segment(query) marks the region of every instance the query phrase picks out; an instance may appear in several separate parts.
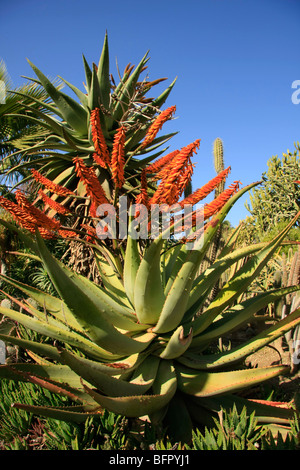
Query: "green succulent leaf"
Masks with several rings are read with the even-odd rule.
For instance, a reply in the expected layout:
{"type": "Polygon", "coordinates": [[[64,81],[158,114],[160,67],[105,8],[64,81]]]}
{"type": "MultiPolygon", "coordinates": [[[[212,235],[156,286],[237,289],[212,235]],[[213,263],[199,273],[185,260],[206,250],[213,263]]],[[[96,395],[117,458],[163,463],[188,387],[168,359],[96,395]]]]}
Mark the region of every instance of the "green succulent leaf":
{"type": "Polygon", "coordinates": [[[300,324],[300,309],[298,309],[271,327],[268,328],[245,343],[234,348],[227,352],[223,352],[222,354],[201,355],[193,354],[193,352],[187,353],[186,357],[182,356],[178,361],[189,367],[197,369],[211,369],[229,365],[235,362],[245,359],[246,357],[267,345],[293,328],[300,324]]]}
{"type": "Polygon", "coordinates": [[[159,237],[146,249],[143,257],[139,265],[136,276],[134,290],[134,305],[136,310],[136,314],[140,322],[147,324],[155,324],[161,312],[164,301],[164,296],[160,266],[160,257],[163,240],[159,237]]]}
{"type": "Polygon", "coordinates": [[[44,322],[14,310],[3,307],[0,307],[0,313],[30,329],[47,337],[50,337],[63,343],[68,344],[82,351],[91,357],[97,358],[99,360],[108,360],[113,361],[120,358],[121,354],[113,354],[100,347],[96,344],[80,334],[66,329],[51,325],[48,321],[44,322]]]}
{"type": "Polygon", "coordinates": [[[99,83],[99,87],[101,91],[101,102],[105,109],[108,110],[110,103],[110,97],[111,85],[109,71],[109,58],[108,37],[106,32],[100,59],[98,66],[97,75],[99,83]]]}
{"type": "Polygon", "coordinates": [[[97,406],[78,406],[58,408],[43,406],[39,406],[29,405],[18,403],[14,403],[13,406],[18,409],[23,410],[32,414],[46,417],[52,419],[63,421],[79,423],[84,423],[89,416],[99,415],[103,411],[97,406]]]}
{"type": "Polygon", "coordinates": [[[235,392],[247,387],[257,384],[274,377],[288,373],[290,367],[284,366],[272,366],[264,368],[246,369],[222,372],[214,372],[198,371],[196,372],[184,366],[178,366],[176,367],[178,382],[178,388],[185,393],[199,397],[204,397],[218,395],[231,392],[235,392]]]}
{"type": "Polygon", "coordinates": [[[110,397],[102,395],[91,389],[85,386],[86,391],[90,394],[95,401],[105,408],[117,414],[122,414],[129,417],[137,417],[153,413],[159,410],[168,404],[176,392],[177,384],[176,373],[171,361],[162,361],[159,366],[155,381],[152,388],[153,390],[153,394],[137,396],[123,397],[110,397]]]}
{"type": "Polygon", "coordinates": [[[132,354],[144,350],[154,337],[149,334],[137,340],[125,335],[120,332],[109,322],[105,313],[105,307],[103,304],[95,303],[95,298],[79,286],[77,282],[69,276],[57,261],[52,256],[47,249],[40,235],[37,232],[37,242],[41,258],[47,270],[52,281],[61,297],[84,330],[88,337],[97,345],[113,354],[117,354],[121,355],[132,354]]]}
{"type": "Polygon", "coordinates": [[[293,286],[285,288],[275,289],[258,294],[254,297],[248,299],[243,302],[239,303],[228,309],[207,328],[204,332],[200,334],[193,340],[192,349],[194,348],[200,349],[209,343],[235,329],[251,319],[255,313],[264,308],[271,303],[281,298],[286,295],[296,292],[300,289],[300,286],[293,286]]]}
{"type": "Polygon", "coordinates": [[[196,319],[193,325],[195,336],[204,331],[224,309],[236,299],[237,299],[241,292],[244,292],[245,288],[250,285],[253,280],[261,271],[273,254],[291,227],[292,227],[299,217],[300,213],[298,213],[282,232],[256,254],[252,256],[242,268],[237,272],[235,276],[230,279],[204,313],[196,319]]]}
{"type": "Polygon", "coordinates": [[[120,276],[114,263],[109,256],[106,256],[106,253],[101,254],[96,250],[94,251],[95,259],[105,290],[109,292],[113,296],[117,298],[122,303],[126,306],[130,308],[132,306],[128,300],[122,280],[120,276]]]}
{"type": "Polygon", "coordinates": [[[25,350],[29,350],[37,354],[50,358],[55,361],[59,361],[59,355],[55,347],[44,343],[28,340],[27,340],[10,335],[6,335],[0,334],[0,339],[6,343],[10,343],[20,347],[25,350]]]}
{"type": "Polygon", "coordinates": [[[79,104],[74,100],[67,95],[63,93],[53,85],[41,71],[32,63],[28,60],[30,65],[38,77],[40,81],[58,108],[61,114],[67,123],[73,128],[82,136],[86,136],[87,128],[86,124],[87,122],[87,113],[85,109],[79,104]]]}
{"type": "Polygon", "coordinates": [[[135,285],[136,278],[138,269],[141,261],[140,256],[138,245],[138,240],[132,238],[129,231],[128,235],[127,240],[124,263],[124,276],[123,274],[124,281],[124,285],[126,293],[132,305],[135,305],[134,299],[135,285]]]}
{"type": "Polygon", "coordinates": [[[192,328],[186,335],[183,326],[179,326],[173,333],[164,349],[160,354],[160,357],[164,359],[174,359],[179,357],[183,355],[185,351],[189,348],[192,340],[192,328]]]}
{"type": "Polygon", "coordinates": [[[29,297],[35,300],[39,304],[41,308],[45,309],[61,322],[66,325],[75,330],[83,332],[83,330],[79,323],[75,319],[71,312],[61,299],[57,298],[38,289],[25,284],[3,275],[0,275],[0,277],[6,282],[17,288],[23,292],[29,297]]]}
{"type": "Polygon", "coordinates": [[[156,370],[158,366],[158,359],[154,358],[146,358],[144,362],[146,362],[146,370],[143,362],[138,368],[139,370],[142,366],[147,372],[148,377],[143,376],[143,380],[138,383],[121,380],[105,373],[102,364],[100,363],[76,356],[65,350],[60,351],[61,361],[68,366],[83,379],[96,388],[99,392],[109,396],[128,396],[145,393],[151,386],[154,380],[156,374],[156,370]]]}
{"type": "Polygon", "coordinates": [[[222,273],[226,271],[231,266],[239,260],[243,258],[251,255],[259,250],[267,244],[265,243],[260,243],[253,245],[249,246],[238,249],[231,253],[223,257],[220,257],[195,279],[194,281],[189,300],[188,307],[192,309],[192,314],[195,313],[195,307],[193,308],[196,304],[196,309],[198,309],[200,304],[206,296],[209,289],[212,288],[220,277],[222,273]]]}

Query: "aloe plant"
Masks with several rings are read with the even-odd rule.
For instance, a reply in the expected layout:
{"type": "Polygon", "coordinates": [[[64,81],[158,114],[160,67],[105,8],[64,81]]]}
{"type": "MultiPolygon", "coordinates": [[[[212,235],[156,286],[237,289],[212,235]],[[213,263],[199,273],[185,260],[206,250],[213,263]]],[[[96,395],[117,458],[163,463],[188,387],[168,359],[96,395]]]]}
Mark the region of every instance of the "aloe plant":
{"type": "MultiPolygon", "coordinates": [[[[0,340],[8,341],[28,351],[33,361],[0,366],[0,378],[32,382],[74,400],[74,406],[56,407],[15,403],[15,407],[56,419],[83,422],[88,416],[100,414],[104,408],[116,414],[134,418],[147,415],[151,422],[167,424],[169,435],[183,442],[191,440],[193,423],[210,424],[214,413],[237,402],[237,407],[246,406],[249,413],[256,411],[257,420],[265,422],[287,423],[292,414],[292,409],[241,398],[238,393],[245,388],[289,372],[289,367],[284,365],[253,369],[246,368],[244,362],[247,356],[300,324],[300,309],[295,311],[272,327],[243,344],[224,352],[214,350],[218,340],[250,319],[256,312],[285,295],[300,290],[299,285],[270,290],[242,302],[242,295],[261,272],[298,218],[300,213],[271,241],[234,249],[234,235],[205,272],[199,273],[199,268],[207,253],[216,234],[231,208],[241,196],[259,183],[255,183],[240,189],[237,180],[209,203],[198,209],[194,207],[226,179],[230,168],[225,169],[206,184],[188,195],[183,192],[190,183],[193,171],[192,157],[200,145],[199,140],[159,158],[152,163],[144,161],[140,175],[133,173],[138,182],[135,193],[128,198],[130,207],[126,237],[105,237],[112,227],[103,225],[103,218],[97,210],[109,202],[112,210],[120,209],[122,196],[126,193],[125,163],[133,160],[121,127],[115,132],[112,147],[107,153],[100,149],[104,144],[98,125],[93,151],[102,153],[97,155],[99,166],[106,157],[111,173],[112,199],[101,183],[101,175],[79,155],[72,159],[79,182],[75,189],[50,180],[40,173],[35,175],[47,188],[65,198],[53,211],[42,210],[31,202],[20,192],[16,192],[15,202],[0,197],[0,205],[11,213],[21,228],[2,220],[4,227],[17,233],[31,254],[24,254],[42,265],[54,285],[57,295],[37,289],[1,274],[1,280],[37,302],[40,308],[19,299],[12,299],[22,310],[0,307],[0,312],[13,321],[47,338],[52,338],[52,343],[16,336],[0,335],[0,340]],[[75,272],[49,251],[46,240],[59,236],[64,237],[66,232],[80,243],[93,251],[101,279],[101,286],[75,272]],[[157,205],[176,206],[179,217],[170,218],[170,225],[153,236],[137,236],[136,226],[153,221],[140,215],[157,205]],[[89,225],[81,224],[79,231],[61,224],[71,203],[82,197],[82,186],[90,213],[89,225]],[[207,305],[206,301],[221,275],[240,260],[247,257],[247,261],[229,279],[207,305]],[[187,206],[194,208],[187,218],[182,220],[182,211],[187,206]],[[178,237],[183,220],[187,228],[186,238],[178,237]],[[197,222],[199,213],[204,225],[198,228],[197,222]]],[[[143,140],[137,145],[142,149],[152,145],[159,130],[176,109],[170,107],[153,121],[147,122],[143,140]]],[[[82,124],[81,109],[76,122],[68,123],[75,126],[82,124]]],[[[122,218],[119,213],[115,228],[122,229],[122,218]]],[[[116,104],[115,114],[123,109],[116,104]]]]}
{"type": "MultiPolygon", "coordinates": [[[[122,127],[126,132],[125,187],[132,192],[136,191],[137,180],[144,165],[164,152],[158,148],[167,143],[174,133],[154,138],[143,146],[140,145],[155,117],[161,113],[161,109],[175,84],[175,80],[156,98],[147,98],[147,92],[167,78],[160,78],[150,81],[147,76],[143,77],[143,73],[147,68],[149,58],[147,52],[136,67],[130,64],[126,66],[123,75],[118,71],[121,80],[117,84],[110,70],[108,38],[106,33],[98,65],[90,66],[83,55],[83,63],[85,78],[84,90],[79,89],[61,76],[58,84],[51,82],[36,65],[28,61],[36,77],[29,78],[29,82],[37,85],[45,97],[42,102],[39,96],[33,96],[24,90],[15,90],[13,96],[19,103],[18,110],[4,108],[4,117],[12,122],[22,118],[29,125],[35,125],[36,132],[29,135],[21,135],[13,142],[16,150],[3,160],[3,174],[6,178],[24,170],[37,169],[52,181],[76,189],[79,180],[75,170],[74,157],[83,158],[87,166],[95,168],[106,191],[111,192],[111,166],[105,164],[105,152],[111,151],[117,130],[122,127]],[[74,97],[62,90],[62,85],[67,86],[74,97]],[[13,159],[18,155],[18,163],[13,159]]],[[[80,192],[84,195],[84,186],[80,185],[80,192]]],[[[22,183],[31,179],[23,178],[22,183]]]]}
{"type": "Polygon", "coordinates": [[[40,304],[40,310],[23,302],[23,313],[4,307],[0,308],[2,314],[40,334],[54,339],[53,345],[0,334],[0,338],[32,352],[36,362],[0,366],[0,376],[12,380],[31,381],[74,400],[74,406],[65,408],[15,404],[15,407],[57,419],[83,421],[87,416],[100,413],[103,408],[129,417],[149,416],[153,423],[163,420],[180,431],[180,440],[190,440],[193,421],[204,424],[211,420],[210,414],[234,401],[245,404],[251,413],[254,408],[259,421],[287,423],[292,411],[275,405],[246,400],[234,395],[244,388],[289,372],[289,367],[283,365],[254,369],[244,368],[243,361],[247,355],[264,346],[300,323],[299,309],[264,332],[243,344],[224,353],[215,353],[208,348],[219,338],[251,318],[256,311],[288,293],[299,291],[299,285],[269,291],[237,304],[236,300],[263,268],[294,223],[294,218],[272,242],[235,250],[220,257],[203,273],[196,277],[197,270],[216,231],[232,206],[253,184],[238,191],[225,204],[206,224],[204,232],[192,251],[183,243],[168,244],[161,233],[155,240],[142,241],[128,236],[121,272],[120,266],[101,243],[94,245],[95,254],[103,280],[103,286],[96,285],[65,266],[50,253],[38,230],[34,238],[19,231],[21,237],[28,244],[49,274],[58,293],[59,298],[1,275],[1,278],[40,304]],[[201,315],[197,314],[208,293],[224,270],[246,254],[252,255],[239,271],[231,278],[201,315]]]}

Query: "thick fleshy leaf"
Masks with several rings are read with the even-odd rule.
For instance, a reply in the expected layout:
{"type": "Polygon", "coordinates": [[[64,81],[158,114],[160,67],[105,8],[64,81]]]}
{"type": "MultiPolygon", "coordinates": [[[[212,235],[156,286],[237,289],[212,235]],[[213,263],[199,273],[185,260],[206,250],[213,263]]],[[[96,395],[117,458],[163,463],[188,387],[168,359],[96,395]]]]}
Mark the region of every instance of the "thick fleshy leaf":
{"type": "Polygon", "coordinates": [[[143,351],[151,341],[153,336],[149,335],[138,340],[130,338],[117,330],[109,321],[105,312],[105,305],[95,302],[94,298],[89,297],[89,293],[79,287],[75,279],[71,279],[61,266],[49,252],[39,234],[37,232],[37,241],[40,255],[52,281],[61,297],[82,327],[89,338],[99,346],[114,354],[125,355],[132,354],[143,351]]]}
{"type": "Polygon", "coordinates": [[[69,278],[73,280],[78,289],[86,293],[91,300],[96,305],[102,306],[101,314],[111,323],[116,327],[132,332],[145,330],[144,326],[137,323],[135,314],[132,308],[131,309],[125,305],[108,291],[104,291],[99,285],[97,285],[82,275],[75,273],[70,269],[61,264],[61,268],[65,271],[69,278]]]}
{"type": "Polygon", "coordinates": [[[299,217],[300,211],[279,235],[278,235],[269,243],[256,254],[253,255],[242,267],[233,278],[230,279],[218,294],[214,301],[209,306],[204,313],[195,320],[193,324],[194,336],[205,330],[224,309],[240,296],[245,290],[258,275],[269,260],[290,229],[295,223],[299,217]]]}
{"type": "Polygon", "coordinates": [[[40,406],[29,405],[18,403],[14,403],[12,407],[31,413],[35,415],[42,416],[52,419],[69,422],[82,423],[86,421],[90,416],[94,416],[103,413],[103,410],[98,406],[80,406],[57,408],[52,407],[40,406]]]}
{"type": "Polygon", "coordinates": [[[79,104],[68,96],[56,88],[38,68],[28,60],[29,63],[47,92],[55,103],[66,122],[78,132],[81,136],[87,135],[87,113],[85,109],[79,104]]]}
{"type": "Polygon", "coordinates": [[[59,76],[59,77],[65,84],[69,86],[69,87],[77,96],[80,100],[82,105],[87,109],[88,109],[88,98],[86,94],[69,82],[63,78],[59,76]]]}
{"type": "Polygon", "coordinates": [[[124,276],[123,274],[124,282],[124,286],[128,297],[133,306],[134,304],[134,298],[135,284],[137,272],[140,264],[140,256],[138,246],[138,240],[131,237],[129,232],[127,240],[124,263],[124,276]]]}
{"type": "Polygon", "coordinates": [[[278,322],[276,324],[257,335],[243,344],[233,348],[229,351],[221,354],[195,355],[192,351],[187,353],[186,356],[182,356],[178,361],[189,367],[197,369],[209,369],[227,366],[234,362],[241,361],[249,355],[260,349],[286,333],[286,332],[300,324],[300,308],[286,317],[285,319],[278,322]]]}
{"type": "Polygon", "coordinates": [[[92,77],[92,72],[84,55],[82,55],[83,59],[83,62],[85,71],[86,85],[87,91],[91,90],[90,89],[92,77]]]}
{"type": "Polygon", "coordinates": [[[104,287],[108,291],[113,295],[118,298],[121,302],[129,306],[129,304],[123,284],[123,283],[114,264],[108,256],[106,258],[105,253],[101,254],[96,250],[94,251],[95,259],[104,287]]]}
{"type": "Polygon", "coordinates": [[[55,382],[53,383],[59,384],[63,387],[69,387],[73,389],[83,390],[83,387],[80,381],[80,377],[71,370],[68,366],[52,364],[50,365],[44,365],[28,363],[15,363],[17,364],[3,365],[0,366],[0,374],[1,378],[24,381],[29,380],[30,377],[36,377],[55,382]]]}
{"type": "Polygon", "coordinates": [[[292,286],[264,292],[262,292],[254,297],[250,298],[239,304],[234,305],[233,307],[228,309],[217,319],[202,333],[195,337],[193,340],[192,348],[201,349],[212,341],[235,329],[251,319],[255,313],[284,296],[300,290],[300,286],[292,286]]]}
{"type": "Polygon", "coordinates": [[[119,379],[107,374],[103,370],[103,365],[77,356],[63,349],[60,353],[62,362],[69,366],[69,367],[83,379],[96,388],[101,393],[111,396],[124,396],[139,395],[145,393],[151,386],[155,377],[159,359],[154,357],[149,357],[137,368],[141,371],[138,375],[142,374],[143,380],[129,382],[119,379]]]}
{"type": "Polygon", "coordinates": [[[162,361],[159,366],[156,378],[153,387],[153,395],[146,395],[126,397],[108,397],[100,394],[93,390],[88,388],[85,386],[86,391],[91,395],[93,399],[106,409],[118,414],[122,414],[129,417],[139,417],[153,413],[159,410],[168,404],[176,392],[177,384],[176,374],[173,366],[170,361],[162,361]]]}
{"type": "Polygon", "coordinates": [[[164,300],[164,294],[161,276],[160,263],[160,253],[163,241],[160,237],[152,242],[150,246],[147,248],[141,261],[136,275],[134,291],[134,304],[137,316],[140,322],[147,324],[155,324],[160,315],[164,300]]]}
{"type": "Polygon", "coordinates": [[[6,335],[0,334],[0,339],[6,343],[10,343],[20,347],[26,350],[34,351],[33,352],[44,356],[52,359],[59,362],[59,355],[55,347],[44,343],[27,340],[10,335],[6,335]]]}
{"type": "Polygon", "coordinates": [[[108,110],[110,103],[110,99],[111,85],[109,71],[109,58],[108,37],[106,32],[102,50],[102,51],[98,65],[97,74],[101,95],[101,102],[105,109],[108,110]]]}
{"type": "Polygon", "coordinates": [[[206,298],[207,291],[214,286],[220,277],[222,273],[239,260],[256,252],[266,245],[266,243],[259,243],[254,245],[249,246],[238,249],[231,253],[226,256],[218,258],[218,259],[194,280],[193,287],[189,299],[188,308],[192,308],[196,303],[198,308],[199,303],[199,299],[203,301],[204,298],[206,298]]]}
{"type": "Polygon", "coordinates": [[[161,358],[166,359],[174,359],[180,357],[189,347],[191,343],[192,339],[192,328],[186,335],[183,326],[179,326],[174,332],[170,338],[164,349],[160,355],[161,358]]]}
{"type": "Polygon", "coordinates": [[[39,304],[42,309],[46,309],[47,312],[52,314],[56,318],[60,321],[76,331],[80,331],[83,332],[83,330],[79,323],[76,320],[68,308],[61,299],[57,298],[38,289],[25,284],[3,275],[0,275],[0,278],[23,292],[29,297],[35,300],[39,304]]]}
{"type": "Polygon", "coordinates": [[[273,366],[264,368],[246,369],[222,372],[212,372],[198,371],[196,372],[184,366],[177,365],[176,368],[178,383],[178,388],[185,393],[189,395],[193,395],[199,397],[205,397],[235,392],[244,388],[249,387],[278,376],[289,372],[289,367],[285,366],[273,366]]]}
{"type": "Polygon", "coordinates": [[[187,255],[187,249],[185,244],[179,244],[169,250],[172,253],[169,253],[164,267],[166,272],[165,273],[165,295],[167,295],[182,265],[186,259],[187,255]]]}
{"type": "Polygon", "coordinates": [[[66,329],[60,329],[56,326],[53,326],[46,322],[43,322],[37,319],[14,310],[9,309],[4,307],[0,307],[0,313],[1,313],[11,319],[20,323],[24,326],[45,336],[50,337],[79,349],[89,356],[98,359],[112,361],[119,359],[122,354],[113,354],[100,347],[82,335],[75,332],[69,331],[66,329]]]}

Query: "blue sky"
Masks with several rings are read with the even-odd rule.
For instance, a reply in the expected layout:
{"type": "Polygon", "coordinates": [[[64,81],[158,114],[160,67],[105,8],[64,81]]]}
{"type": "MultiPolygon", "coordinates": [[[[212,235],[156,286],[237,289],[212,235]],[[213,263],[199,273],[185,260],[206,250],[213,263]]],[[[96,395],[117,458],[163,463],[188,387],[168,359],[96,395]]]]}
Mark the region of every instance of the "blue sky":
{"type": "MultiPolygon", "coordinates": [[[[182,147],[199,138],[202,144],[193,162],[197,163],[193,180],[194,189],[201,186],[214,176],[212,145],[216,137],[220,137],[224,144],[225,166],[232,166],[227,185],[239,179],[243,186],[258,180],[267,168],[267,160],[274,155],[280,155],[288,149],[293,149],[294,142],[300,140],[300,106],[292,103],[292,83],[300,78],[300,61],[299,34],[300,0],[154,0],[146,2],[139,1],[65,0],[0,0],[1,45],[0,58],[4,60],[15,87],[25,82],[21,75],[35,77],[26,60],[28,58],[47,75],[54,78],[59,75],[81,88],[84,77],[82,58],[83,53],[89,63],[98,62],[106,29],[109,40],[111,71],[117,77],[116,58],[121,72],[129,61],[136,65],[149,49],[148,75],[150,79],[168,77],[167,81],[155,88],[156,96],[177,76],[177,82],[165,106],[177,105],[176,119],[165,126],[164,131],[180,131],[170,142],[170,150],[182,147]]],[[[230,212],[228,218],[234,226],[249,214],[244,206],[247,196],[240,200],[230,212]]]]}

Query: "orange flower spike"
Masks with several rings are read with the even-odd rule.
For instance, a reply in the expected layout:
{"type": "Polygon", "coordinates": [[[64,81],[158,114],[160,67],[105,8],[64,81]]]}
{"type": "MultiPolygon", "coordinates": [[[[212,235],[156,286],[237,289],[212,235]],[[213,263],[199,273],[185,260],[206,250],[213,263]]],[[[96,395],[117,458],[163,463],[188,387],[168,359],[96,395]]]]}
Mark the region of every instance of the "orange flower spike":
{"type": "Polygon", "coordinates": [[[218,212],[219,212],[232,196],[234,194],[238,191],[240,182],[236,181],[231,185],[224,191],[215,199],[211,202],[205,205],[204,207],[204,220],[206,220],[218,212]]]}
{"type": "Polygon", "coordinates": [[[149,205],[162,203],[165,202],[161,199],[163,199],[164,189],[164,180],[162,180],[160,184],[158,186],[155,192],[149,202],[149,205]]]}
{"type": "Polygon", "coordinates": [[[191,180],[193,173],[194,169],[194,165],[191,163],[189,163],[182,173],[178,181],[178,196],[181,197],[186,187],[191,180]]]}
{"type": "Polygon", "coordinates": [[[173,159],[179,152],[179,150],[175,150],[164,156],[160,158],[153,163],[144,169],[146,173],[151,173],[156,174],[156,179],[161,179],[160,177],[162,174],[164,169],[166,169],[173,159]]]}
{"type": "Polygon", "coordinates": [[[32,169],[31,172],[35,180],[40,183],[47,189],[56,194],[61,196],[65,196],[74,195],[74,193],[70,190],[69,189],[54,183],[54,182],[50,180],[45,177],[35,169],[32,169]]]}
{"type": "Polygon", "coordinates": [[[70,211],[61,204],[49,197],[41,190],[39,190],[38,194],[40,195],[44,203],[47,205],[52,209],[54,209],[57,213],[62,215],[66,215],[70,214],[70,211]]]}
{"type": "MultiPolygon", "coordinates": [[[[13,202],[8,200],[3,197],[0,197],[0,205],[12,215],[12,216],[21,227],[27,230],[31,233],[35,233],[35,229],[37,225],[37,222],[35,218],[18,205],[13,202]]],[[[53,232],[47,228],[39,227],[39,231],[43,238],[52,238],[55,236],[53,232]]]]}
{"type": "Polygon", "coordinates": [[[72,159],[75,164],[75,168],[77,176],[81,179],[85,186],[88,194],[92,201],[95,206],[108,203],[105,193],[96,175],[95,171],[93,167],[87,167],[84,163],[82,159],[76,157],[72,159]]]}
{"type": "Polygon", "coordinates": [[[30,230],[30,229],[34,229],[34,227],[36,223],[36,219],[30,214],[29,214],[23,209],[18,205],[11,201],[1,196],[0,197],[0,204],[5,210],[9,212],[16,221],[24,228],[30,230]]]}
{"type": "Polygon", "coordinates": [[[229,166],[228,168],[223,170],[219,174],[206,184],[202,187],[193,192],[191,195],[184,199],[180,202],[181,207],[188,204],[192,205],[196,204],[200,201],[202,200],[210,194],[220,183],[226,179],[229,173],[231,168],[229,166]]]}
{"type": "Polygon", "coordinates": [[[125,137],[125,129],[122,125],[115,134],[111,156],[111,167],[112,177],[115,184],[117,188],[122,188],[124,181],[124,169],[125,161],[124,157],[125,137]]]}
{"type": "Polygon", "coordinates": [[[172,106],[161,112],[156,118],[152,124],[149,128],[147,132],[144,140],[141,144],[143,148],[150,144],[154,139],[159,131],[162,127],[165,122],[170,119],[175,112],[176,110],[176,106],[172,106]]]}
{"type": "Polygon", "coordinates": [[[75,238],[79,236],[78,233],[75,232],[70,230],[59,230],[58,232],[61,237],[64,238],[75,238]]]}
{"type": "Polygon", "coordinates": [[[102,131],[100,122],[99,109],[95,108],[91,113],[90,119],[91,127],[92,139],[94,144],[95,152],[93,155],[94,161],[102,167],[106,167],[110,162],[110,158],[106,142],[102,131]]]}
{"type": "Polygon", "coordinates": [[[164,186],[164,202],[170,205],[174,203],[174,199],[178,198],[178,191],[177,182],[180,177],[186,166],[190,164],[190,159],[193,154],[200,145],[200,140],[197,140],[182,149],[175,157],[169,172],[165,179],[164,186]]]}
{"type": "Polygon", "coordinates": [[[141,190],[140,194],[136,197],[136,204],[142,204],[146,206],[148,209],[149,203],[149,202],[147,190],[147,179],[146,172],[144,169],[141,174],[141,190]]]}
{"type": "Polygon", "coordinates": [[[23,209],[35,219],[35,224],[46,229],[53,230],[57,230],[61,225],[59,221],[50,218],[43,212],[31,204],[22,192],[18,190],[15,195],[19,206],[23,209]]]}

